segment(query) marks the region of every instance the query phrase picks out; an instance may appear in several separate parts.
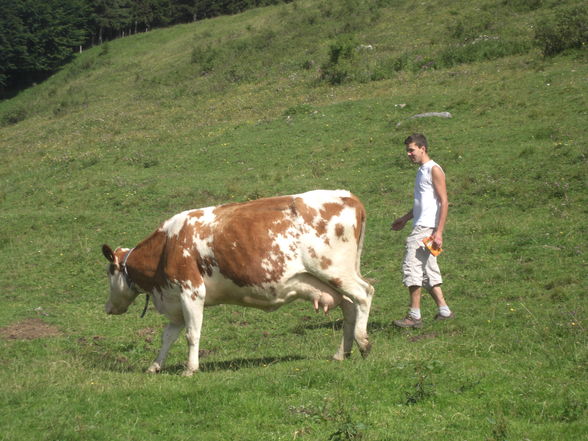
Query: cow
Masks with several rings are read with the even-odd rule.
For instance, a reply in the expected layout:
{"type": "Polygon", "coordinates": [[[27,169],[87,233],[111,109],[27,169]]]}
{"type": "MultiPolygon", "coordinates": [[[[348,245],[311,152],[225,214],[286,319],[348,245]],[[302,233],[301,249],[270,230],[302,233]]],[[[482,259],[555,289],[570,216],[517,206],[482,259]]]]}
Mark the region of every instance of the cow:
{"type": "Polygon", "coordinates": [[[204,307],[222,304],[238,305],[273,311],[297,298],[313,302],[315,310],[327,311],[339,305],[343,314],[343,338],[333,359],[342,360],[350,356],[354,340],[365,358],[372,347],[368,339],[367,326],[374,289],[360,274],[360,260],[364,239],[366,220],[366,209],[356,196],[345,190],[315,190],[300,194],[274,197],[184,211],[163,222],[156,231],[133,248],[112,248],[105,244],[101,249],[108,262],[110,296],[105,306],[106,314],[124,314],[140,293],[150,295],[157,310],[170,320],[163,333],[161,350],[146,372],[157,373],[162,369],[170,347],[184,327],[189,348],[188,361],[183,374],[189,376],[199,370],[199,347],[204,307]]]}

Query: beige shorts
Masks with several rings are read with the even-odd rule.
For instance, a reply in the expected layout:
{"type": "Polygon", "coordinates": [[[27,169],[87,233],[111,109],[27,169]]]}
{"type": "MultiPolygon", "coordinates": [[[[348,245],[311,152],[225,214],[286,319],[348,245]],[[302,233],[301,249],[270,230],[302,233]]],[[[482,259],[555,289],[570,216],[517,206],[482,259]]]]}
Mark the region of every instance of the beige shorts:
{"type": "Polygon", "coordinates": [[[442,284],[443,280],[437,262],[437,258],[430,253],[423,243],[423,239],[427,238],[433,233],[434,229],[426,227],[416,226],[406,240],[406,251],[402,267],[403,273],[403,284],[408,287],[413,286],[420,286],[429,289],[437,285],[442,284]]]}

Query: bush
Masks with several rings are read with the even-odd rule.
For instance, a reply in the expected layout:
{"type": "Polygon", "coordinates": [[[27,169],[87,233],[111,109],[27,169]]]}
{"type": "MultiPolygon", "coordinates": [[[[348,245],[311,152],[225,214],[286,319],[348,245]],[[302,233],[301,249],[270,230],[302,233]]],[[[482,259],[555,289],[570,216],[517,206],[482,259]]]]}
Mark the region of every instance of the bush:
{"type": "Polygon", "coordinates": [[[322,66],[321,79],[325,80],[334,85],[341,84],[352,77],[352,61],[355,50],[358,44],[354,36],[350,34],[343,34],[337,38],[335,42],[330,45],[329,52],[329,61],[322,66]]]}
{"type": "Polygon", "coordinates": [[[358,44],[355,38],[352,34],[344,34],[339,36],[335,42],[330,45],[330,50],[329,52],[330,56],[329,63],[334,64],[338,64],[340,60],[345,59],[352,59],[354,51],[358,44]]]}
{"type": "Polygon", "coordinates": [[[542,50],[543,56],[554,56],[568,49],[584,48],[588,41],[588,7],[581,5],[576,6],[559,8],[551,15],[543,17],[536,25],[535,40],[542,50]]]}
{"type": "Polygon", "coordinates": [[[220,54],[219,53],[220,51],[210,46],[204,47],[194,47],[192,51],[191,58],[191,62],[194,64],[198,64],[200,68],[203,75],[212,71],[220,54]]]}

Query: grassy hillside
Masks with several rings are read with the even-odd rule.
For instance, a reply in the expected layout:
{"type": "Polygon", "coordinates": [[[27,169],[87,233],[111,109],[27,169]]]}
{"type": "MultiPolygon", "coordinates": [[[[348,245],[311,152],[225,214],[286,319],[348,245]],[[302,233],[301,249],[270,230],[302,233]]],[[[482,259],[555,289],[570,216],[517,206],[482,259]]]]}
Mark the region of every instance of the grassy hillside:
{"type": "Polygon", "coordinates": [[[87,51],[47,81],[0,105],[0,439],[71,440],[228,440],[326,440],[516,440],[585,439],[588,428],[586,263],[588,66],[585,47],[545,59],[533,38],[538,24],[564,2],[503,0],[438,2],[305,0],[133,36],[87,51]],[[143,374],[158,349],[164,319],[152,309],[140,320],[141,300],[123,317],[106,316],[102,309],[108,293],[101,244],[133,246],[170,216],[185,209],[320,188],[346,188],[359,195],[368,209],[368,227],[362,269],[377,287],[369,326],[374,348],[368,360],[328,361],[340,339],[340,312],[315,316],[310,304],[294,303],[272,314],[226,306],[206,310],[202,341],[202,372],[190,379],[178,377],[187,352],[182,340],[171,351],[168,370],[156,377],[143,374]],[[444,291],[458,319],[435,324],[433,302],[424,299],[425,328],[417,331],[398,331],[390,323],[405,313],[407,298],[399,268],[406,233],[390,232],[390,221],[409,210],[415,169],[404,157],[402,139],[417,130],[430,136],[432,156],[446,169],[451,204],[441,264],[446,280],[444,291]],[[453,118],[410,118],[417,113],[449,111],[453,118]]]}

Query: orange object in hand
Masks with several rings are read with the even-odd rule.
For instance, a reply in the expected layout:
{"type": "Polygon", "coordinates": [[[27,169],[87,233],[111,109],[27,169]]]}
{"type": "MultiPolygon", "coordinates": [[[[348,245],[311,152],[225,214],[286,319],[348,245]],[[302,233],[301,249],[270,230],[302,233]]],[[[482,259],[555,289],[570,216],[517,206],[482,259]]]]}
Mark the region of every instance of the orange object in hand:
{"type": "Polygon", "coordinates": [[[432,255],[437,256],[444,250],[442,248],[438,248],[434,245],[433,240],[433,235],[429,237],[424,239],[423,243],[431,253],[432,255]]]}

